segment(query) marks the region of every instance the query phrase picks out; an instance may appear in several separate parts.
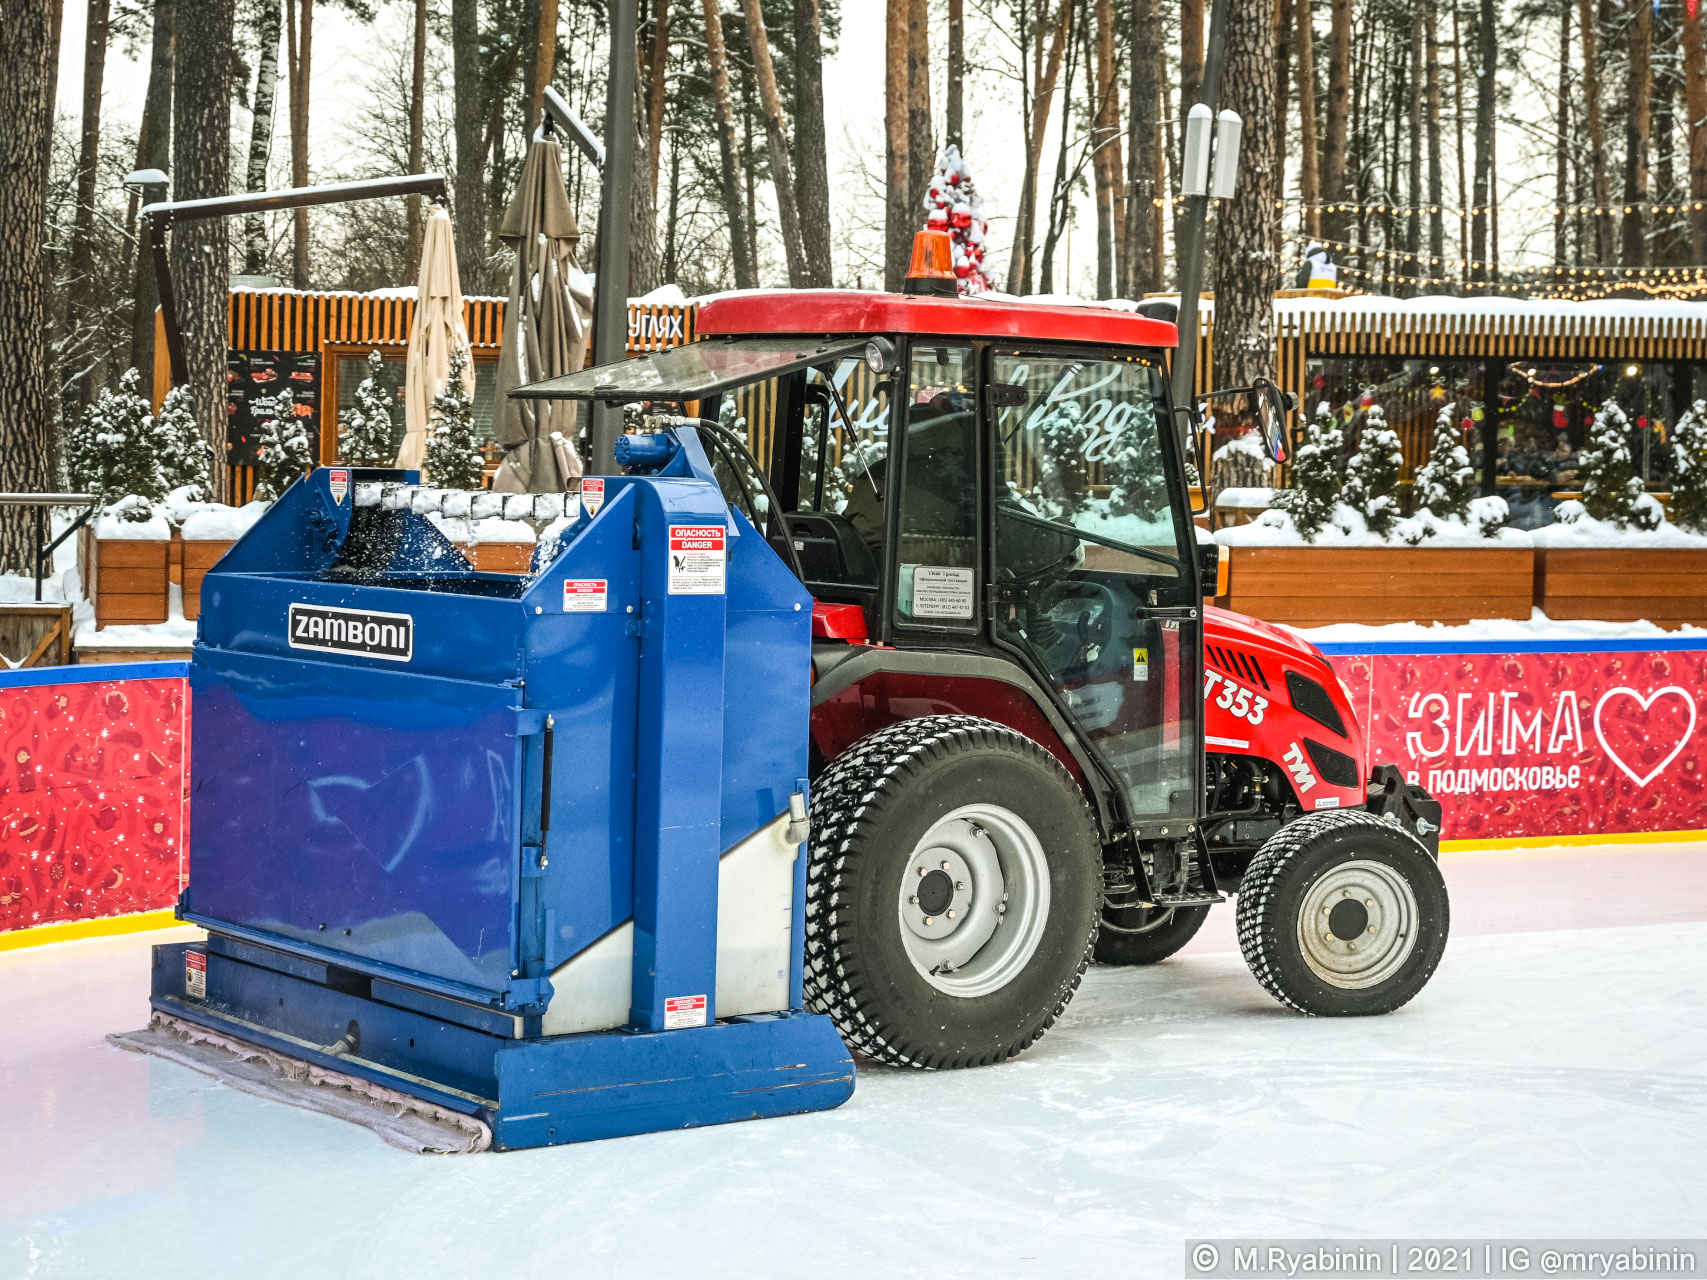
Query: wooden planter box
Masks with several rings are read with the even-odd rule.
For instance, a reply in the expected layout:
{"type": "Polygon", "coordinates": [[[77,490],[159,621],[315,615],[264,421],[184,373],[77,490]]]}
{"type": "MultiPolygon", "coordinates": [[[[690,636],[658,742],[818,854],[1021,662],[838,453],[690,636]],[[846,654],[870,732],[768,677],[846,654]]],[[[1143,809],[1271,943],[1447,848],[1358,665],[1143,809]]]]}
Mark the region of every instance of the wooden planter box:
{"type": "Polygon", "coordinates": [[[86,562],[89,567],[86,589],[95,606],[96,631],[110,625],[163,624],[169,617],[169,579],[170,541],[90,538],[86,546],[91,550],[86,562]]]}
{"type": "Polygon", "coordinates": [[[1225,607],[1263,620],[1300,626],[1319,626],[1340,623],[1382,624],[1415,621],[1460,624],[1479,618],[1530,618],[1534,594],[1534,552],[1530,547],[1468,548],[1386,547],[1362,548],[1233,546],[1231,552],[1229,595],[1220,601],[1225,607]]]}
{"type": "Polygon", "coordinates": [[[1560,620],[1585,619],[1615,621],[1650,620],[1661,626],[1707,625],[1707,550],[1671,548],[1536,548],[1536,603],[1550,618],[1560,620]]]}
{"type": "Polygon", "coordinates": [[[207,571],[235,544],[229,540],[183,540],[180,544],[182,551],[183,612],[186,619],[195,620],[199,618],[202,583],[207,571]]]}

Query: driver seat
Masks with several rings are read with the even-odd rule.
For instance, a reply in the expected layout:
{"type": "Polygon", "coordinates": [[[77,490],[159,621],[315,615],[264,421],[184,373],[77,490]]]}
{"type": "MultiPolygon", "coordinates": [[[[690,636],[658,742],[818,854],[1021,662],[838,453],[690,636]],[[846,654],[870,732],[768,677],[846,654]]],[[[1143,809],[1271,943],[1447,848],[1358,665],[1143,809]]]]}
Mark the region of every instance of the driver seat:
{"type": "Polygon", "coordinates": [[[878,586],[878,565],[869,547],[846,518],[832,512],[789,512],[784,519],[807,582],[870,589],[878,586]]]}

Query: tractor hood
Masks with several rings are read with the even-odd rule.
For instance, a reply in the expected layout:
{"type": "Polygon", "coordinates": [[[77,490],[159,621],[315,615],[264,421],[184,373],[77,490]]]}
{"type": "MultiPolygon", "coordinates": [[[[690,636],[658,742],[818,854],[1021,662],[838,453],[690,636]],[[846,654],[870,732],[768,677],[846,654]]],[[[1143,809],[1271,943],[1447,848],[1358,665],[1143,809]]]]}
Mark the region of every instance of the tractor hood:
{"type": "Polygon", "coordinates": [[[1314,667],[1330,680],[1337,682],[1330,664],[1318,649],[1292,631],[1250,616],[1208,605],[1204,611],[1204,634],[1206,643],[1219,643],[1267,650],[1290,660],[1292,664],[1314,667]]]}

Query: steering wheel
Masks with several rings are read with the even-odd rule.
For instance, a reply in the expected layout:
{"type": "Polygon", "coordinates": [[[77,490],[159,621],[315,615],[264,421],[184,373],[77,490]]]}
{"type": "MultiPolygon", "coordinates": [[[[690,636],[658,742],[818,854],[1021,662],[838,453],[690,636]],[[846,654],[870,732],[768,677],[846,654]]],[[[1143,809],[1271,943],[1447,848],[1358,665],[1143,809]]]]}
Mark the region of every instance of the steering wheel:
{"type": "Polygon", "coordinates": [[[1121,610],[1116,595],[1100,581],[1081,579],[1057,579],[1042,586],[1034,596],[1033,607],[1036,613],[1047,616],[1058,637],[1053,645],[1052,665],[1062,668],[1074,665],[1093,665],[1113,641],[1121,610]]]}

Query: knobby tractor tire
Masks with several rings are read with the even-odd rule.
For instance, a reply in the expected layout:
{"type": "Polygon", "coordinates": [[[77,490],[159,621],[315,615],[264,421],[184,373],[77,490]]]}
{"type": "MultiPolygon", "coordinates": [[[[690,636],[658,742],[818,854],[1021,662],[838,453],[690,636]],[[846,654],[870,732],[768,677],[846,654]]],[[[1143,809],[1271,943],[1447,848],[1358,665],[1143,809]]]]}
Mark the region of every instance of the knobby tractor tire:
{"type": "Polygon", "coordinates": [[[946,1069],[989,1064],[1013,1057],[1038,1040],[1068,1005],[1085,971],[1096,936],[1102,881],[1100,844],[1089,808],[1075,781],[1047,750],[1013,729],[972,716],[938,715],[897,723],[863,738],[831,763],[814,786],[809,854],[804,985],[807,1006],[830,1016],[851,1049],[888,1064],[923,1069],[946,1069]],[[915,965],[902,935],[902,886],[919,842],[947,815],[973,803],[998,806],[1025,822],[1037,837],[1047,863],[1048,905],[1036,949],[1007,983],[984,994],[960,995],[939,990],[915,965]]]}
{"type": "Polygon", "coordinates": [[[1254,976],[1276,999],[1298,1012],[1322,1016],[1356,1016],[1388,1013],[1410,1001],[1431,978],[1444,952],[1451,916],[1446,889],[1436,861],[1413,835],[1364,811],[1312,813],[1286,826],[1260,849],[1240,881],[1236,918],[1241,949],[1254,976]]]}
{"type": "Polygon", "coordinates": [[[1155,964],[1173,955],[1191,940],[1207,916],[1210,907],[1201,905],[1166,909],[1148,908],[1104,908],[1094,956],[1099,963],[1124,966],[1155,964]]]}

